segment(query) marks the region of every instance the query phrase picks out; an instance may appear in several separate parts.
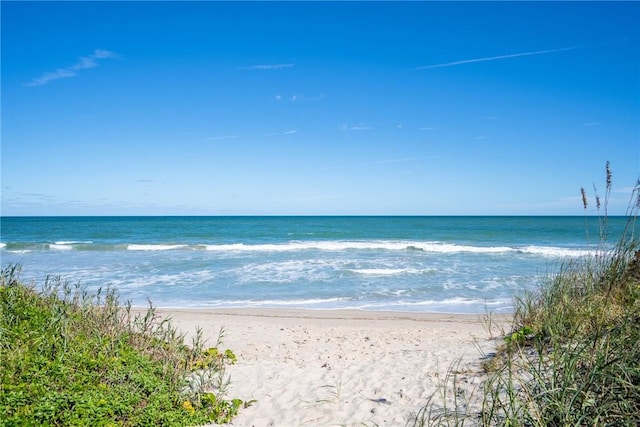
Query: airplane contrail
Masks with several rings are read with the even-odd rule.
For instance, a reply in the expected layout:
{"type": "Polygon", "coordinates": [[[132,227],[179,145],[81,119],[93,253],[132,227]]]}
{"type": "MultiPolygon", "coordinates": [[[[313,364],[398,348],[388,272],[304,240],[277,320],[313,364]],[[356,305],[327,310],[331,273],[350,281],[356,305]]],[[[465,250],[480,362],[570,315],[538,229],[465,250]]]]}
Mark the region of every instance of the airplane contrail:
{"type": "Polygon", "coordinates": [[[421,70],[439,68],[472,63],[490,61],[526,56],[539,55],[559,52],[566,51],[574,50],[582,47],[583,46],[574,46],[572,47],[536,51],[534,51],[511,54],[489,57],[470,59],[451,62],[418,67],[417,69],[421,70]]]}

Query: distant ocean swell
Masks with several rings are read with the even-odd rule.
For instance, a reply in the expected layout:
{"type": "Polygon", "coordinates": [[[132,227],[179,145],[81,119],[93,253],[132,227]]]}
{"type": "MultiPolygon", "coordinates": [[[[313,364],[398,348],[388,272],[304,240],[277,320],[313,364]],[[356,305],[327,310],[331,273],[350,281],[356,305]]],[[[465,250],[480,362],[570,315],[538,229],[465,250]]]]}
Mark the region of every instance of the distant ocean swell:
{"type": "Polygon", "coordinates": [[[263,244],[246,244],[242,243],[220,244],[152,244],[130,243],[111,244],[97,243],[89,241],[57,241],[52,243],[44,242],[14,242],[0,243],[0,249],[10,252],[23,253],[30,251],[63,250],[92,251],[151,251],[200,250],[216,252],[285,252],[308,251],[323,251],[327,252],[356,250],[365,251],[419,251],[446,254],[460,253],[497,254],[521,253],[553,257],[580,257],[595,254],[596,250],[590,249],[531,245],[518,247],[500,246],[478,246],[455,244],[440,242],[396,241],[312,241],[302,242],[294,241],[285,243],[263,244]]]}

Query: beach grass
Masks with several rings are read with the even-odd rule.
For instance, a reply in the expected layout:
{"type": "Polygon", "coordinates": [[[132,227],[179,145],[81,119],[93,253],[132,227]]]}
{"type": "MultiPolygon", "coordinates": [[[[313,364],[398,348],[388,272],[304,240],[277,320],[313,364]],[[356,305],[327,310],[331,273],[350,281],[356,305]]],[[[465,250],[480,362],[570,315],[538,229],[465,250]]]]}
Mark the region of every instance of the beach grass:
{"type": "MultiPolygon", "coordinates": [[[[515,300],[515,311],[510,332],[503,337],[495,355],[484,363],[486,378],[483,388],[447,407],[444,397],[435,396],[417,413],[410,418],[408,426],[457,426],[470,425],[493,426],[640,426],[640,297],[640,253],[635,229],[640,203],[640,183],[633,189],[627,215],[627,226],[612,249],[609,244],[606,207],[611,187],[611,173],[607,162],[604,213],[599,216],[600,231],[599,240],[592,256],[564,263],[540,288],[515,300]]],[[[464,391],[453,374],[443,381],[441,388],[464,391]]],[[[595,202],[599,213],[602,208],[600,197],[596,195],[595,202]]],[[[585,211],[588,203],[586,192],[581,190],[585,211]]]]}
{"type": "Polygon", "coordinates": [[[633,244],[619,248],[613,253],[593,259],[584,264],[574,263],[564,267],[539,294],[526,296],[518,305],[512,333],[505,337],[505,343],[498,355],[487,366],[489,373],[485,391],[485,402],[482,413],[483,425],[561,426],[570,425],[640,425],[640,333],[640,260],[633,244]]]}
{"type": "Polygon", "coordinates": [[[215,347],[205,348],[199,332],[189,345],[185,345],[184,336],[172,327],[169,319],[160,319],[151,305],[145,312],[134,314],[129,305],[122,306],[113,291],[91,295],[78,285],[71,285],[54,277],[47,278],[41,290],[36,291],[35,286],[22,283],[19,278],[20,266],[10,265],[2,270],[0,277],[0,361],[0,426],[46,425],[59,426],[100,425],[137,426],[144,425],[199,425],[211,422],[228,422],[246,402],[225,398],[225,365],[235,362],[235,355],[229,350],[219,352],[220,339],[215,347]]]}

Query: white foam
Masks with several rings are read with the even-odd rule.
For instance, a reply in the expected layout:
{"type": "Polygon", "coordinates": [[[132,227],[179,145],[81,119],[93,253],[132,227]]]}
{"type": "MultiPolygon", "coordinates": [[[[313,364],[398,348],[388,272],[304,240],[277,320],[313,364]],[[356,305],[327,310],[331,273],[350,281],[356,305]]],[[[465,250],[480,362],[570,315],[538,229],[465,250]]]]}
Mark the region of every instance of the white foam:
{"type": "Polygon", "coordinates": [[[403,301],[387,301],[376,304],[372,303],[363,305],[362,308],[387,307],[402,307],[406,308],[415,307],[445,307],[476,306],[480,307],[493,306],[510,306],[513,301],[506,299],[491,300],[459,297],[445,299],[441,300],[403,301]]]}
{"type": "Polygon", "coordinates": [[[332,263],[321,260],[290,260],[288,261],[245,264],[239,268],[232,271],[234,275],[237,274],[239,282],[244,283],[272,282],[277,283],[296,283],[302,281],[325,281],[331,279],[331,275],[328,270],[335,268],[332,263]]]}
{"type": "Polygon", "coordinates": [[[83,244],[90,244],[94,242],[90,241],[56,241],[55,244],[58,245],[64,245],[83,244]]]}
{"type": "Polygon", "coordinates": [[[358,274],[368,275],[383,276],[399,275],[406,274],[419,274],[427,270],[420,270],[412,268],[402,268],[398,269],[386,268],[371,268],[369,269],[356,269],[351,271],[358,274]]]}
{"type": "Polygon", "coordinates": [[[592,255],[595,253],[592,251],[580,249],[575,249],[556,247],[526,246],[522,250],[523,254],[524,253],[547,256],[550,257],[580,257],[592,255]]]}
{"type": "Polygon", "coordinates": [[[399,241],[312,241],[306,242],[292,241],[290,242],[275,244],[254,244],[252,245],[240,243],[232,244],[204,245],[205,249],[211,251],[230,251],[277,252],[310,250],[333,251],[360,250],[388,250],[393,251],[416,250],[439,253],[456,253],[465,252],[488,253],[497,253],[514,251],[514,248],[501,246],[495,247],[472,246],[451,244],[447,244],[439,242],[399,241]]]}
{"type": "Polygon", "coordinates": [[[281,252],[307,250],[341,250],[348,249],[348,247],[339,247],[328,242],[288,242],[290,243],[274,244],[257,244],[249,245],[241,243],[235,244],[209,245],[205,245],[205,248],[210,251],[226,251],[249,252],[281,252]]]}
{"type": "Polygon", "coordinates": [[[71,245],[58,243],[54,243],[49,245],[49,248],[55,250],[69,250],[73,249],[71,245]]]}
{"type": "Polygon", "coordinates": [[[366,301],[358,302],[350,298],[342,298],[321,298],[278,300],[267,299],[263,300],[215,300],[204,303],[187,301],[176,304],[182,307],[224,307],[229,308],[238,307],[242,308],[249,307],[289,307],[311,309],[329,309],[340,310],[344,309],[359,310],[370,310],[374,311],[385,310],[404,312],[424,312],[425,308],[432,312],[471,313],[481,311],[488,307],[497,312],[509,312],[512,308],[512,299],[500,299],[492,300],[468,298],[453,298],[441,300],[406,301],[390,301],[378,302],[366,301]]]}
{"type": "MultiPolygon", "coordinates": [[[[505,254],[517,252],[528,254],[555,257],[579,257],[594,254],[590,250],[556,247],[530,246],[519,248],[504,246],[478,246],[430,241],[311,241],[307,242],[295,241],[272,244],[251,244],[237,243],[233,244],[197,245],[209,251],[226,252],[286,252],[312,250],[334,252],[353,250],[373,250],[404,251],[415,250],[433,253],[448,254],[467,253],[490,254],[505,254]]],[[[385,274],[383,271],[375,274],[385,274]]],[[[394,274],[390,272],[386,274],[394,274]]]]}
{"type": "Polygon", "coordinates": [[[344,298],[326,298],[324,299],[320,298],[315,299],[310,299],[288,300],[265,300],[258,303],[260,305],[276,305],[281,306],[298,305],[302,306],[311,305],[318,305],[330,303],[334,303],[349,300],[344,298]]]}
{"type": "Polygon", "coordinates": [[[183,248],[187,246],[187,245],[178,244],[174,245],[150,244],[127,244],[127,250],[138,251],[158,251],[171,250],[183,248]]]}
{"type": "MultiPolygon", "coordinates": [[[[222,300],[209,302],[203,305],[217,307],[226,307],[230,308],[235,307],[257,307],[280,306],[296,306],[301,307],[316,306],[328,304],[333,304],[351,300],[348,298],[317,298],[315,299],[304,299],[282,300],[234,300],[226,301],[222,300]]],[[[198,303],[193,303],[185,305],[189,306],[201,306],[204,304],[198,303]]]]}
{"type": "Polygon", "coordinates": [[[0,243],[0,249],[4,249],[6,247],[6,243],[0,243]]]}

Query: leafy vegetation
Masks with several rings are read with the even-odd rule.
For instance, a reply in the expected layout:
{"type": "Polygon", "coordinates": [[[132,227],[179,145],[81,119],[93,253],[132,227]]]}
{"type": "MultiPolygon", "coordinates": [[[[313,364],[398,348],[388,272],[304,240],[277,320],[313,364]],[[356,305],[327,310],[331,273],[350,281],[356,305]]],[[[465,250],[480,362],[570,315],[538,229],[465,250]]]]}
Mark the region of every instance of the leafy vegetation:
{"type": "MultiPolygon", "coordinates": [[[[134,315],[129,305],[121,307],[114,292],[90,295],[79,286],[61,282],[60,278],[47,278],[41,293],[19,281],[19,266],[11,265],[0,272],[0,413],[0,426],[42,425],[63,426],[91,425],[102,426],[167,426],[196,425],[211,422],[229,422],[241,407],[249,404],[238,399],[226,400],[225,365],[235,362],[236,356],[229,350],[220,353],[217,348],[204,349],[201,330],[197,332],[191,346],[184,345],[184,337],[171,326],[168,319],[160,319],[151,305],[145,313],[134,315]]],[[[217,345],[222,340],[222,330],[217,345]]]]}
{"type": "MultiPolygon", "coordinates": [[[[613,248],[608,246],[607,214],[606,208],[611,188],[611,173],[607,162],[604,213],[599,215],[600,237],[594,256],[566,263],[537,291],[517,300],[511,332],[506,335],[496,355],[485,363],[487,378],[482,390],[478,390],[479,402],[475,411],[468,408],[469,399],[443,412],[434,411],[432,401],[409,422],[415,426],[448,426],[474,425],[493,426],[640,426],[640,288],[640,253],[635,229],[640,203],[640,182],[634,187],[627,215],[627,227],[613,248]]],[[[581,189],[585,211],[588,201],[586,193],[581,189]]],[[[595,200],[598,211],[602,209],[600,197],[596,195],[595,200]]],[[[461,390],[455,380],[448,386],[461,390]]]]}

